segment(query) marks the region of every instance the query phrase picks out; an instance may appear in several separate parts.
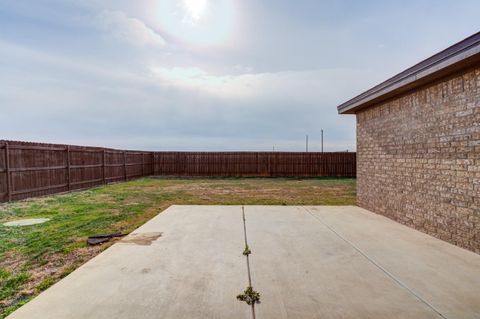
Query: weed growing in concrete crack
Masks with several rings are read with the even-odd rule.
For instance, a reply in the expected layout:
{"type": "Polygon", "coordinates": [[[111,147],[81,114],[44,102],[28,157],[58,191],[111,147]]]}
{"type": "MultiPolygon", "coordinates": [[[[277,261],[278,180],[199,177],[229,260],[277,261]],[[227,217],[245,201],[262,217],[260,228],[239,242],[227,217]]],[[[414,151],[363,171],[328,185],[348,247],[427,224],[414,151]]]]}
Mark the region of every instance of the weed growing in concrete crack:
{"type": "Polygon", "coordinates": [[[246,256],[250,255],[251,253],[251,251],[248,245],[248,243],[245,247],[244,252],[243,250],[243,255],[246,256]]]}
{"type": "Polygon", "coordinates": [[[237,295],[237,299],[245,302],[249,305],[259,304],[260,302],[260,294],[252,289],[254,288],[250,286],[248,286],[244,292],[245,293],[237,295]]]}

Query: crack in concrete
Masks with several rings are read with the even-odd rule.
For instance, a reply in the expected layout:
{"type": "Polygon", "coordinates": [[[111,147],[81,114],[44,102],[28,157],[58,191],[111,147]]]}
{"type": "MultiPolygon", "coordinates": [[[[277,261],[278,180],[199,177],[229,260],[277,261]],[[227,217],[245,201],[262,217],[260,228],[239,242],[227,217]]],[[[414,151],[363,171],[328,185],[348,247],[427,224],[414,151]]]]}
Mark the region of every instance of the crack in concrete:
{"type": "Polygon", "coordinates": [[[397,278],[372,258],[370,257],[358,247],[351,242],[340,234],[333,228],[327,224],[320,218],[305,207],[302,206],[303,209],[315,219],[331,231],[337,236],[349,245],[364,257],[371,263],[379,269],[386,275],[400,286],[406,290],[424,304],[436,313],[442,318],[447,319],[443,314],[432,305],[415,292],[399,279],[397,278]]]}
{"type": "MultiPolygon", "coordinates": [[[[246,224],[245,211],[243,204],[242,207],[242,216],[244,232],[244,239],[245,247],[249,247],[248,243],[247,234],[246,224]]],[[[246,258],[247,269],[248,279],[248,287],[252,287],[251,271],[250,268],[249,254],[244,254],[246,258]]],[[[256,318],[255,311],[255,302],[251,303],[252,317],[254,319],[256,318]]]]}

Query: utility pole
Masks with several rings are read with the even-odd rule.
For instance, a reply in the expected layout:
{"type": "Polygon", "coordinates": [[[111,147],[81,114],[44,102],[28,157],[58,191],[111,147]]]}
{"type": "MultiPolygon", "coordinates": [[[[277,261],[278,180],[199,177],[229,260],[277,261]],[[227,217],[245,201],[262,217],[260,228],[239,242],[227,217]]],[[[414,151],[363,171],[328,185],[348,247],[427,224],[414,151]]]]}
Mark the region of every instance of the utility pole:
{"type": "Polygon", "coordinates": [[[324,148],[323,145],[324,147],[323,142],[323,129],[321,129],[321,151],[323,154],[324,150],[324,148]]]}
{"type": "Polygon", "coordinates": [[[308,135],[306,135],[306,152],[308,152],[308,135]]]}

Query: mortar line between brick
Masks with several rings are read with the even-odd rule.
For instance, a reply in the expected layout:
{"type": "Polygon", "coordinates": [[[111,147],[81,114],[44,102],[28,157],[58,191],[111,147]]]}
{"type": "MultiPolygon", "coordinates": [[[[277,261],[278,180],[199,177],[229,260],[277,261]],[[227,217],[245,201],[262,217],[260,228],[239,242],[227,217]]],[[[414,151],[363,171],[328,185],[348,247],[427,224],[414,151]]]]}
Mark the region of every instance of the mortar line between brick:
{"type": "MultiPolygon", "coordinates": [[[[242,216],[244,232],[244,239],[245,247],[249,246],[248,245],[247,234],[246,225],[245,210],[243,204],[242,207],[242,216]]],[[[247,271],[248,277],[248,281],[249,287],[252,287],[251,273],[250,268],[249,255],[246,255],[247,271]]],[[[255,308],[255,304],[253,304],[251,305],[252,313],[252,318],[255,319],[256,319],[255,308]]]]}
{"type": "Polygon", "coordinates": [[[372,258],[365,253],[358,247],[352,243],[352,242],[345,238],[334,229],[327,224],[320,218],[314,214],[308,209],[302,206],[303,209],[308,213],[315,219],[331,231],[337,236],[353,248],[371,263],[379,269],[386,275],[400,286],[406,290],[420,301],[427,306],[441,317],[445,319],[449,319],[438,310],[435,307],[425,300],[413,290],[410,288],[399,279],[397,278],[372,258]]]}

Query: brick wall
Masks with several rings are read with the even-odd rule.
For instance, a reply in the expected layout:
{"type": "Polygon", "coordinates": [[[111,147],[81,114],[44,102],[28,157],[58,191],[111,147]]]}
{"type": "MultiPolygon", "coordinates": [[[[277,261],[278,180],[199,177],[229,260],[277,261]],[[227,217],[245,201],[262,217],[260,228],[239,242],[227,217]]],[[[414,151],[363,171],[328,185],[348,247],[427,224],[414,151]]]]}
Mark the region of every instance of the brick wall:
{"type": "Polygon", "coordinates": [[[480,254],[480,65],[397,98],[366,109],[357,113],[357,197],[358,205],[446,241],[473,251],[480,254]]]}

